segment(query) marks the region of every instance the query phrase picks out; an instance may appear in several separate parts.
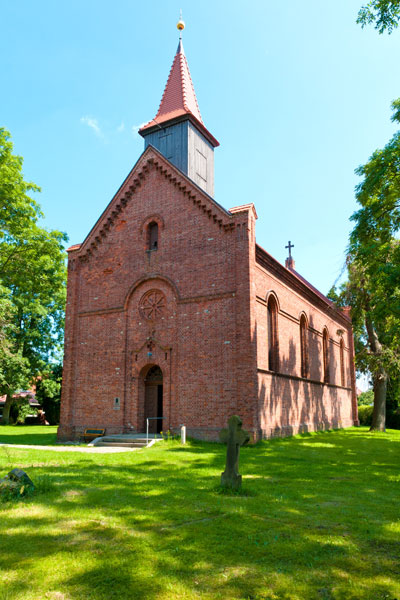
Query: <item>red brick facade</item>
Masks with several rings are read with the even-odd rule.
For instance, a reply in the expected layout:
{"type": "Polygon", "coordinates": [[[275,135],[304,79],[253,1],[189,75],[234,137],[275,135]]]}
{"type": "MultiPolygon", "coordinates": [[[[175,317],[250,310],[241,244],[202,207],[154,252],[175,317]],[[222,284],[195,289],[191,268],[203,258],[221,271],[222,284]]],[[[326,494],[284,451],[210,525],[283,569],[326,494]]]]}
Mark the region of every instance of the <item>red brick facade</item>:
{"type": "Polygon", "coordinates": [[[254,439],[331,427],[350,426],[357,421],[352,330],[348,314],[337,311],[327,300],[292,270],[282,266],[255,243],[256,212],[252,204],[225,211],[155,149],[149,145],[83,244],[70,248],[65,341],[64,372],[59,439],[76,438],[87,427],[106,428],[108,434],[144,430],[146,416],[157,416],[157,401],[150,401],[146,374],[156,364],[162,371],[162,430],[173,430],[185,423],[189,435],[213,440],[232,414],[238,414],[254,439]],[[149,226],[155,223],[158,237],[155,249],[149,250],[149,226]],[[271,327],[276,338],[273,349],[270,343],[271,327]],[[268,322],[268,313],[274,314],[274,325],[268,322]],[[301,345],[300,320],[303,314],[303,332],[301,345]],[[323,331],[326,335],[324,370],[323,331]]]}

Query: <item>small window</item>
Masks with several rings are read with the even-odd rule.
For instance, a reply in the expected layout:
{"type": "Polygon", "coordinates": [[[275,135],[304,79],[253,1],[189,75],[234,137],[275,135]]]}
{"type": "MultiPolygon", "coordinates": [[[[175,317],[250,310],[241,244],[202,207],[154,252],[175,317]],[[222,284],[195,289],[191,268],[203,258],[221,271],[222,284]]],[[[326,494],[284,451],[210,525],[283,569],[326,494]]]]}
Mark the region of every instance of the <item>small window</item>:
{"type": "Polygon", "coordinates": [[[330,377],[329,370],[329,337],[328,330],[325,328],[323,332],[323,368],[324,372],[323,375],[323,380],[325,383],[329,383],[329,375],[330,377]]]}
{"type": "Polygon", "coordinates": [[[307,321],[305,315],[303,314],[300,319],[300,334],[301,356],[301,376],[304,378],[308,378],[309,374],[309,361],[308,352],[307,321]]]}
{"type": "Polygon", "coordinates": [[[345,387],[345,376],[344,357],[344,342],[343,338],[341,338],[340,343],[340,370],[341,382],[341,386],[345,387]]]}
{"type": "Polygon", "coordinates": [[[148,226],[147,245],[147,249],[150,250],[157,250],[158,246],[158,224],[155,222],[151,222],[148,226]]]}
{"type": "Polygon", "coordinates": [[[271,295],[269,298],[267,306],[268,334],[268,370],[277,372],[279,369],[279,348],[278,344],[277,321],[278,308],[275,298],[271,295]]]}

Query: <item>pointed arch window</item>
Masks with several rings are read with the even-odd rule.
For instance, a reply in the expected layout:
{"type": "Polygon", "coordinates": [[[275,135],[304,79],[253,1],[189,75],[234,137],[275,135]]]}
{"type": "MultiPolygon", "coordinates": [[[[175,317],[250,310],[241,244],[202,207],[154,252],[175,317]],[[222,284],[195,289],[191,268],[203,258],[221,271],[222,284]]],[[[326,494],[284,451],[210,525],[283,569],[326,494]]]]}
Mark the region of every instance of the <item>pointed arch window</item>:
{"type": "Polygon", "coordinates": [[[270,295],[267,305],[268,339],[268,370],[277,372],[279,369],[279,347],[278,338],[277,321],[278,309],[277,302],[274,296],[270,295]]]}
{"type": "Polygon", "coordinates": [[[307,321],[306,317],[303,313],[300,318],[300,336],[301,358],[301,375],[304,379],[309,377],[309,365],[308,342],[308,332],[307,321]]]}
{"type": "Polygon", "coordinates": [[[157,250],[158,248],[158,224],[154,221],[153,221],[148,225],[147,232],[147,249],[150,250],[157,250]]]}
{"type": "Polygon", "coordinates": [[[325,383],[329,383],[329,376],[330,378],[329,369],[329,336],[327,328],[324,328],[323,333],[323,380],[325,383]]]}
{"type": "Polygon", "coordinates": [[[340,368],[341,386],[345,387],[345,375],[344,356],[344,346],[345,346],[343,338],[343,336],[340,340],[340,368]]]}

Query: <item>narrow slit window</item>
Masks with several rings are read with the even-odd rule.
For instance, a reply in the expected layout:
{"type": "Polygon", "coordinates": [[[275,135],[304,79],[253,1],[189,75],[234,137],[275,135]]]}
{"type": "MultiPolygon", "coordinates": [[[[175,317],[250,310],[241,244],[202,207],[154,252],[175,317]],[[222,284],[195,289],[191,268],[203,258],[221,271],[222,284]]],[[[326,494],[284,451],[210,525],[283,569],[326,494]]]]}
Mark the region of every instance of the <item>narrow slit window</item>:
{"type": "Polygon", "coordinates": [[[148,229],[148,250],[157,250],[158,248],[158,224],[155,222],[153,222],[149,224],[148,229]]]}

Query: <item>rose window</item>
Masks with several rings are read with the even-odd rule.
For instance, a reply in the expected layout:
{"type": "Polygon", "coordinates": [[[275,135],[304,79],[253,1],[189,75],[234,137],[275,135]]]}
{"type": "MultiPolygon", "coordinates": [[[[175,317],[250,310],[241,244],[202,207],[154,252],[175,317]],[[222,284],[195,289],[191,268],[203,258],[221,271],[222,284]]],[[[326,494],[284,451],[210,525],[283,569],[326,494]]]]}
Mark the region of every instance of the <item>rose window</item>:
{"type": "Polygon", "coordinates": [[[161,291],[157,290],[150,290],[142,296],[139,305],[139,311],[142,316],[143,317],[148,320],[155,320],[163,316],[166,304],[166,300],[164,295],[161,291]]]}

